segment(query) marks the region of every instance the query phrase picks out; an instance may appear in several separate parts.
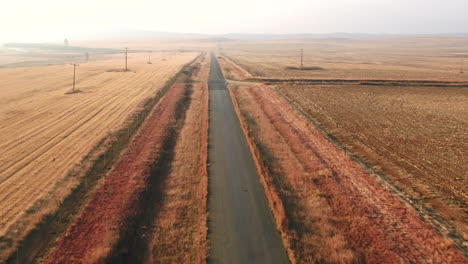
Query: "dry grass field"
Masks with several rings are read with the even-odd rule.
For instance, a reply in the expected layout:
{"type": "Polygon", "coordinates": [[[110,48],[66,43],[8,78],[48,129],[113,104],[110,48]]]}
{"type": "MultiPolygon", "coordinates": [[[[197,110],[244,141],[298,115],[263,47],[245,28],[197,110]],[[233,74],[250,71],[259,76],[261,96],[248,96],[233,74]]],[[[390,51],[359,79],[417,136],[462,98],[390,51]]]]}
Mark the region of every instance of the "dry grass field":
{"type": "MultiPolygon", "coordinates": [[[[468,88],[452,87],[414,87],[331,85],[304,85],[284,86],[280,85],[277,89],[320,125],[324,127],[351,151],[356,151],[371,162],[390,163],[393,168],[386,168],[390,176],[417,199],[428,201],[435,199],[441,199],[451,207],[467,208],[467,178],[468,164],[466,160],[468,153],[468,88]]],[[[461,210],[458,215],[458,220],[466,220],[461,210]]]]}
{"type": "Polygon", "coordinates": [[[208,138],[208,88],[207,83],[210,66],[210,57],[205,55],[198,72],[190,77],[194,80],[190,105],[185,115],[185,120],[174,149],[174,158],[170,166],[172,168],[161,185],[160,194],[162,198],[157,205],[158,211],[153,223],[154,230],[150,244],[150,253],[146,263],[205,263],[208,254],[207,229],[207,212],[208,178],[207,166],[208,138]]]}
{"type": "MultiPolygon", "coordinates": [[[[386,244],[423,231],[411,231],[415,226],[404,227],[407,223],[429,227],[446,239],[445,246],[429,231],[435,242],[432,257],[439,258],[451,242],[465,255],[468,235],[467,208],[467,190],[468,122],[468,89],[466,85],[468,74],[460,74],[461,56],[468,55],[467,38],[425,38],[394,39],[333,39],[264,41],[240,41],[236,43],[224,43],[218,53],[225,77],[231,80],[234,96],[238,102],[250,136],[257,145],[258,156],[266,167],[266,190],[271,192],[270,201],[286,245],[291,246],[295,261],[306,263],[313,261],[336,260],[399,261],[391,251],[383,250],[386,244]],[[346,171],[355,166],[339,157],[343,153],[364,169],[366,173],[346,171]],[[311,70],[298,70],[301,47],[306,55],[304,66],[322,68],[311,70]],[[379,227],[389,233],[380,237],[371,229],[393,221],[396,227],[379,227]],[[339,152],[329,149],[319,136],[315,138],[316,129],[337,147],[339,152]],[[339,80],[380,80],[369,85],[345,83],[341,84],[339,80]],[[335,83],[312,84],[312,79],[334,79],[335,83]],[[440,81],[439,86],[421,83],[416,80],[440,81]],[[375,242],[365,242],[364,234],[368,232],[375,242]],[[285,107],[277,95],[282,96],[291,107],[285,107]],[[297,116],[300,112],[309,124],[297,116]],[[394,197],[406,204],[401,207],[394,197]],[[422,225],[414,217],[424,219],[422,225]],[[368,174],[374,175],[375,180],[370,180],[368,174]],[[371,244],[382,248],[373,250],[371,244]],[[458,87],[450,82],[461,82],[458,87]],[[403,207],[411,208],[407,213],[403,207]]],[[[419,250],[415,239],[414,250],[397,253],[409,260],[417,261],[419,250]]]]}
{"type": "Polygon", "coordinates": [[[379,38],[361,39],[320,39],[235,41],[222,43],[220,53],[228,57],[248,71],[255,77],[286,78],[380,79],[414,79],[448,80],[452,81],[461,80],[468,80],[468,74],[460,74],[461,58],[464,54],[466,58],[465,65],[468,61],[468,49],[466,38],[446,38],[415,37],[407,38],[383,39],[379,38]],[[300,67],[300,49],[304,49],[304,67],[319,67],[323,70],[300,70],[286,69],[290,67],[300,67]]]}
{"type": "Polygon", "coordinates": [[[264,167],[262,175],[265,189],[292,263],[426,263],[460,263],[464,260],[463,255],[452,247],[452,242],[446,237],[442,237],[420,217],[431,217],[422,214],[401,200],[397,192],[385,181],[368,173],[361,165],[350,158],[345,151],[339,149],[328,141],[310,122],[270,88],[264,85],[237,84],[232,86],[234,97],[238,102],[242,118],[247,130],[247,134],[254,143],[256,149],[255,153],[264,167]]]}
{"type": "Polygon", "coordinates": [[[234,108],[244,133],[278,230],[291,263],[463,263],[468,255],[468,188],[468,73],[460,74],[463,55],[468,66],[468,38],[426,36],[401,38],[245,40],[160,38],[72,41],[70,48],[52,44],[44,44],[52,49],[0,48],[0,217],[0,262],[91,263],[205,263],[210,258],[207,202],[209,176],[208,149],[210,59],[204,51],[215,50],[229,89],[234,108]],[[73,66],[69,63],[77,63],[76,93],[72,93],[73,66]],[[125,58],[122,47],[129,47],[128,72],[123,71],[125,58]],[[300,68],[301,48],[304,52],[304,68],[300,68]],[[84,51],[90,51],[91,59],[85,60],[84,51]],[[147,63],[150,49],[152,65],[147,63]]]}
{"type": "Polygon", "coordinates": [[[186,64],[195,58],[196,53],[181,53],[169,55],[165,53],[153,53],[153,64],[147,64],[147,54],[129,54],[129,64],[130,72],[121,72],[124,60],[123,54],[109,56],[107,59],[81,64],[77,69],[77,88],[79,93],[69,94],[73,72],[73,67],[69,65],[5,69],[0,69],[0,146],[2,153],[0,160],[0,222],[1,251],[8,251],[38,222],[41,216],[51,211],[80,179],[66,177],[70,170],[79,165],[80,161],[96,144],[110,133],[120,128],[131,114],[142,106],[143,101],[150,97],[186,64]]]}
{"type": "Polygon", "coordinates": [[[452,87],[414,87],[331,85],[316,86],[298,85],[279,86],[278,90],[313,119],[318,124],[323,127],[350,151],[356,153],[374,166],[375,170],[383,172],[394,183],[413,199],[435,211],[454,224],[466,237],[468,233],[468,225],[466,214],[468,198],[467,179],[468,161],[468,88],[452,87]]]}
{"type": "Polygon", "coordinates": [[[149,245],[153,228],[152,224],[159,207],[159,201],[166,199],[161,194],[166,174],[172,169],[169,164],[174,158],[174,148],[180,131],[183,126],[186,111],[190,104],[192,84],[186,81],[198,66],[192,65],[183,69],[189,74],[178,74],[175,82],[167,91],[165,95],[153,108],[151,112],[110,171],[106,175],[95,194],[86,205],[80,214],[57,242],[46,259],[45,263],[144,263],[150,249],[149,245]]]}
{"type": "MultiPolygon", "coordinates": [[[[402,86],[394,85],[314,85],[299,82],[275,83],[271,86],[289,100],[351,151],[383,173],[413,199],[444,216],[445,220],[452,222],[466,237],[468,233],[466,220],[467,196],[466,192],[468,144],[467,132],[468,100],[468,87],[430,87],[407,84],[402,86]]],[[[241,42],[236,45],[224,44],[221,53],[227,55],[221,59],[227,77],[234,80],[251,79],[257,77],[276,79],[344,79],[409,80],[462,81],[466,84],[468,73],[460,74],[461,56],[468,57],[467,38],[424,37],[387,39],[327,39],[241,42]],[[287,70],[286,67],[298,66],[300,48],[304,48],[306,66],[320,67],[325,70],[287,70]]]]}

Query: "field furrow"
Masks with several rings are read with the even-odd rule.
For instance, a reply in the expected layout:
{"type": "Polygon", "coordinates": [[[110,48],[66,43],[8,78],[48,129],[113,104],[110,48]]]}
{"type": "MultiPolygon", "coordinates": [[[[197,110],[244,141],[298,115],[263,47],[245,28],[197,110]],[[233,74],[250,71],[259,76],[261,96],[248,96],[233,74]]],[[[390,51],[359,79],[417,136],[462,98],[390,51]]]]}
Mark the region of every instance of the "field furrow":
{"type": "MultiPolygon", "coordinates": [[[[304,118],[268,87],[263,85],[241,85],[234,90],[250,134],[260,151],[260,155],[272,178],[271,185],[267,185],[267,191],[272,192],[278,191],[284,205],[288,223],[282,226],[286,241],[291,244],[297,263],[326,262],[361,262],[374,263],[423,262],[427,261],[437,263],[447,262],[456,263],[465,261],[463,255],[452,247],[452,243],[435,232],[431,226],[421,220],[418,212],[404,202],[386,186],[384,181],[369,174],[347,155],[329,142],[304,118]]],[[[276,218],[281,219],[281,214],[276,218]]]]}
{"type": "MultiPolygon", "coordinates": [[[[162,60],[163,54],[153,54],[155,63],[146,65],[146,55],[130,54],[131,72],[109,72],[109,70],[118,69],[121,63],[120,55],[107,60],[82,64],[77,70],[77,87],[81,92],[73,94],[64,94],[71,90],[71,79],[73,72],[69,65],[10,69],[0,70],[1,105],[0,110],[0,147],[2,151],[0,163],[0,237],[8,242],[7,234],[15,234],[13,241],[19,239],[39,220],[41,216],[54,208],[35,208],[35,204],[42,199],[58,204],[66,194],[67,190],[56,193],[49,193],[58,182],[65,180],[68,172],[80,163],[81,159],[104,137],[120,128],[131,114],[141,107],[144,101],[155,94],[161,87],[187,63],[195,57],[196,53],[182,53],[170,59],[162,60]]],[[[2,250],[13,246],[9,243],[2,245],[2,250]]],[[[67,179],[71,184],[78,179],[67,179]]]]}

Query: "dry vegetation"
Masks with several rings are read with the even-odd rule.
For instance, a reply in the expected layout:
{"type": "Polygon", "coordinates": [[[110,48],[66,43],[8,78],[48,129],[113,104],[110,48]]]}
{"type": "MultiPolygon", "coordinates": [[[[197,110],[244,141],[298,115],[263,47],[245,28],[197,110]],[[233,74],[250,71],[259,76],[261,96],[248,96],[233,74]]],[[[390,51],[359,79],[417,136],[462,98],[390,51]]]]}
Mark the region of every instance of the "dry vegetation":
{"type": "Polygon", "coordinates": [[[436,38],[422,37],[420,38],[369,39],[325,39],[245,41],[235,41],[223,43],[220,52],[234,61],[256,77],[287,78],[379,79],[430,79],[455,81],[468,80],[468,74],[460,74],[461,56],[468,57],[467,38],[436,38]],[[314,70],[304,71],[286,68],[291,67],[300,67],[300,48],[304,48],[304,67],[319,67],[323,70],[314,70]]]}
{"type": "Polygon", "coordinates": [[[405,39],[368,39],[253,41],[224,44],[220,52],[220,63],[235,92],[249,135],[255,144],[255,149],[264,166],[265,187],[269,193],[270,203],[286,245],[292,250],[291,259],[298,262],[342,262],[361,261],[378,262],[421,261],[429,255],[434,262],[464,261],[464,257],[452,249],[451,244],[466,255],[467,226],[467,200],[466,194],[468,143],[467,131],[468,101],[467,74],[460,74],[460,56],[467,56],[466,38],[409,38],[405,39]],[[323,68],[320,70],[298,70],[301,48],[305,48],[305,66],[323,68]],[[378,83],[358,84],[363,82],[340,84],[339,79],[358,80],[382,80],[378,83]],[[332,79],[337,81],[324,84],[308,82],[307,79],[332,79]],[[271,80],[272,87],[250,82],[256,80],[271,80]],[[442,82],[434,86],[411,80],[428,80],[442,82]],[[282,95],[292,107],[286,106],[276,93],[282,95]],[[451,82],[465,82],[456,88],[451,82]],[[391,82],[391,80],[409,80],[410,82],[391,82]],[[285,206],[278,205],[277,196],[285,206]],[[431,245],[423,249],[418,245],[431,245]],[[452,256],[444,260],[445,253],[452,256]]]}
{"type": "Polygon", "coordinates": [[[177,141],[175,152],[170,171],[163,183],[160,192],[162,198],[158,204],[158,211],[154,222],[150,255],[147,263],[204,263],[207,256],[207,205],[207,185],[208,177],[207,173],[208,101],[208,90],[207,83],[210,63],[207,55],[198,73],[193,76],[194,83],[190,106],[187,111],[184,124],[177,141]]]}
{"type": "MultiPolygon", "coordinates": [[[[219,60],[226,78],[231,80],[232,96],[257,164],[278,227],[292,263],[341,263],[462,262],[466,260],[453,246],[453,241],[466,254],[467,222],[468,120],[468,88],[417,86],[312,84],[304,82],[284,82],[280,79],[315,79],[468,81],[468,74],[460,74],[460,56],[468,56],[465,38],[424,38],[398,39],[336,39],[225,41],[219,51],[219,60]],[[280,80],[271,87],[259,83],[241,82],[256,78],[280,80]],[[305,69],[299,69],[301,47],[305,54],[305,69]]],[[[123,54],[101,54],[77,68],[77,93],[70,94],[73,69],[70,65],[22,68],[10,68],[22,65],[42,65],[50,59],[50,55],[26,53],[19,57],[17,51],[0,51],[0,85],[0,222],[0,263],[4,260],[43,216],[55,210],[74,187],[80,183],[93,158],[85,156],[106,143],[112,133],[123,127],[135,111],[141,110],[146,99],[152,96],[187,63],[194,59],[198,53],[177,51],[215,48],[214,41],[170,39],[123,39],[75,43],[98,48],[120,48],[126,46],[141,50],[152,49],[152,64],[147,64],[148,54],[142,53],[129,54],[129,72],[121,72],[123,54]]],[[[206,230],[208,91],[206,82],[209,68],[208,58],[204,57],[191,79],[179,80],[151,113],[128,147],[104,179],[96,182],[96,192],[90,192],[86,206],[76,216],[70,227],[47,258],[49,263],[114,261],[169,263],[204,263],[207,252],[206,230]]],[[[72,57],[57,55],[52,64],[68,62],[72,57]]]]}
{"type": "Polygon", "coordinates": [[[452,87],[412,87],[332,85],[296,86],[278,86],[279,90],[318,124],[323,127],[349,150],[373,165],[375,170],[383,173],[412,199],[442,216],[456,225],[465,238],[468,234],[468,224],[466,216],[468,196],[467,198],[468,144],[468,88],[452,87]]]}
{"type": "Polygon", "coordinates": [[[151,225],[158,210],[157,202],[164,185],[165,176],[170,170],[170,164],[174,156],[174,149],[180,130],[183,125],[186,111],[190,103],[192,85],[186,78],[194,71],[187,68],[179,76],[176,83],[170,87],[166,94],[154,108],[116,163],[106,176],[93,197],[76,219],[70,226],[64,236],[59,239],[56,246],[46,259],[46,263],[99,263],[103,262],[142,263],[148,254],[149,247],[148,242],[152,233],[151,225]]]}
{"type": "Polygon", "coordinates": [[[241,84],[233,87],[235,98],[238,102],[242,118],[248,129],[248,134],[255,146],[264,167],[265,188],[270,197],[278,196],[280,200],[270,200],[279,229],[290,253],[292,263],[391,263],[408,262],[417,263],[427,261],[435,263],[447,262],[452,263],[462,262],[465,257],[453,248],[449,240],[440,236],[429,226],[421,220],[418,212],[401,201],[393,189],[384,180],[369,173],[342,151],[332,144],[310,123],[267,86],[241,84]]]}
{"type": "Polygon", "coordinates": [[[39,221],[42,216],[52,211],[81,179],[76,177],[66,177],[71,169],[78,166],[81,159],[99,142],[111,132],[120,128],[131,114],[141,107],[144,101],[155,94],[157,90],[164,86],[165,82],[178,72],[184,64],[196,57],[196,53],[160,54],[153,53],[153,65],[146,64],[147,54],[129,54],[129,64],[132,72],[108,72],[107,70],[117,68],[124,63],[122,55],[112,55],[108,59],[83,64],[78,68],[77,88],[82,92],[74,94],[64,94],[71,90],[72,69],[70,65],[6,69],[0,70],[0,125],[2,157],[0,159],[0,218],[1,258],[5,257],[15,246],[17,242],[39,221]]]}

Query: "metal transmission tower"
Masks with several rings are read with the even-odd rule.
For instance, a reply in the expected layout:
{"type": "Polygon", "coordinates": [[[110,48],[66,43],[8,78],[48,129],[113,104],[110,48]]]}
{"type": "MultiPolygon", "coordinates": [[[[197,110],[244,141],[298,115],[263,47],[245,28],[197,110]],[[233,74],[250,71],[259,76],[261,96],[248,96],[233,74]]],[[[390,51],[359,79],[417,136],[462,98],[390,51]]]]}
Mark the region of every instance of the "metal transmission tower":
{"type": "Polygon", "coordinates": [[[130,48],[126,47],[125,48],[125,72],[129,71],[128,70],[127,64],[128,58],[128,49],[130,48]]]}
{"type": "Polygon", "coordinates": [[[301,68],[302,70],[304,66],[304,62],[303,64],[304,61],[303,59],[304,53],[304,51],[302,47],[301,50],[301,68]]]}
{"type": "Polygon", "coordinates": [[[73,82],[73,93],[77,92],[75,90],[76,71],[76,67],[80,65],[78,64],[72,64],[74,67],[73,82]]]}

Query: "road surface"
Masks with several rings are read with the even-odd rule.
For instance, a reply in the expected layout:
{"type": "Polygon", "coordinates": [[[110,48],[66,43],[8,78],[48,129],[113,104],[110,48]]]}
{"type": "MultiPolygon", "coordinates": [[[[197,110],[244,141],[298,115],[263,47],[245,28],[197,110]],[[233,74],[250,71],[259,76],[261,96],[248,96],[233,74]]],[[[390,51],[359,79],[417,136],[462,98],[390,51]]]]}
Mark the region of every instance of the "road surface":
{"type": "Polygon", "coordinates": [[[212,55],[212,63],[210,71],[209,86],[210,109],[209,116],[210,120],[209,127],[209,197],[208,201],[209,213],[209,225],[210,255],[207,263],[269,263],[289,263],[278,232],[275,227],[274,220],[267,203],[263,188],[260,183],[258,175],[233,106],[225,81],[216,57],[212,55]]]}

